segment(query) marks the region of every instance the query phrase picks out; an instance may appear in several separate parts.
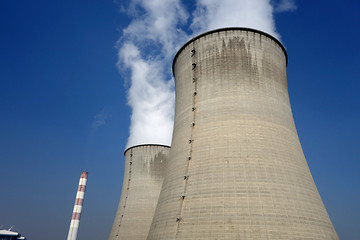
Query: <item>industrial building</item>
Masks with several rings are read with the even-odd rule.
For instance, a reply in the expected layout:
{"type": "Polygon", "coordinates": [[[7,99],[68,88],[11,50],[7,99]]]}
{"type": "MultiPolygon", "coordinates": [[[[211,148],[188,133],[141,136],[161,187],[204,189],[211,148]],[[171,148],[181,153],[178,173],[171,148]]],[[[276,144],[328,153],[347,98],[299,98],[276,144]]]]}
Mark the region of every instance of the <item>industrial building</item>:
{"type": "Polygon", "coordinates": [[[125,165],[122,191],[117,212],[110,235],[109,240],[122,240],[120,239],[142,240],[146,239],[155,210],[163,182],[166,165],[168,161],[170,147],[161,145],[139,145],[128,148],[125,152],[125,165]]]}
{"type": "Polygon", "coordinates": [[[0,230],[0,240],[26,240],[26,237],[20,236],[22,235],[17,232],[16,232],[9,230],[0,230]]]}
{"type": "MultiPolygon", "coordinates": [[[[288,93],[286,68],[288,60],[285,48],[277,39],[268,34],[257,30],[245,28],[223,28],[204,33],[188,41],[177,53],[173,62],[173,71],[175,78],[175,113],[172,143],[160,194],[157,201],[157,205],[147,237],[140,238],[124,237],[119,239],[137,239],[160,240],[179,239],[183,240],[202,239],[242,239],[246,240],[263,239],[279,240],[300,239],[334,240],[338,238],[315,184],[303,153],[294,122],[288,93]]],[[[135,154],[125,157],[125,170],[124,183],[118,212],[109,240],[117,239],[114,235],[121,232],[121,221],[131,217],[131,223],[138,222],[142,215],[140,211],[125,213],[128,205],[142,206],[143,198],[130,198],[132,179],[129,174],[136,173],[130,167],[142,158],[131,159],[135,154]],[[120,231],[115,232],[116,226],[120,226],[120,231]]],[[[145,178],[150,171],[138,171],[138,179],[145,178]]],[[[152,188],[148,181],[140,181],[145,190],[152,188]]],[[[130,224],[126,228],[134,234],[142,228],[138,227],[134,231],[130,224]]],[[[162,183],[156,182],[156,192],[162,183]]],[[[155,197],[150,199],[151,203],[155,202],[155,197]]]]}

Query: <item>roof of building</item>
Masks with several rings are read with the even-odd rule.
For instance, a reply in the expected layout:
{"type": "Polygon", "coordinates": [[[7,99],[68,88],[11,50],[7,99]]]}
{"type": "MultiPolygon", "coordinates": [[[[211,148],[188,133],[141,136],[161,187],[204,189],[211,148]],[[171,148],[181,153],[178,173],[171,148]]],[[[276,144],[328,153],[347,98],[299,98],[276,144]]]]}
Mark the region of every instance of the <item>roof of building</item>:
{"type": "Polygon", "coordinates": [[[0,235],[15,236],[19,236],[20,234],[19,233],[8,230],[0,230],[0,235]]]}

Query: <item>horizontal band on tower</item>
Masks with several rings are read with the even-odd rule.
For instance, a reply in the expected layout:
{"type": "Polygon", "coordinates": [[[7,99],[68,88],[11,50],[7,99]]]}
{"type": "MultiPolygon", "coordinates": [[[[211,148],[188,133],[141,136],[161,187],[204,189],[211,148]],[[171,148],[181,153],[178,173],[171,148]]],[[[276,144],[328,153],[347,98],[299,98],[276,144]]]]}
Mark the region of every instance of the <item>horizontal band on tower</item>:
{"type": "Polygon", "coordinates": [[[79,199],[81,198],[82,200],[84,197],[84,192],[77,192],[76,199],[80,198],[79,199]]]}
{"type": "Polygon", "coordinates": [[[72,216],[72,220],[80,220],[81,214],[82,213],[74,212],[72,216]]]}
{"type": "Polygon", "coordinates": [[[85,192],[86,186],[87,185],[79,185],[78,188],[78,192],[85,192]]]}
{"type": "Polygon", "coordinates": [[[84,199],[80,198],[76,198],[75,205],[78,205],[82,206],[83,204],[84,199]]]}
{"type": "Polygon", "coordinates": [[[155,146],[164,147],[171,148],[171,147],[167,145],[157,144],[142,144],[138,145],[135,145],[126,149],[124,152],[124,157],[126,153],[126,152],[131,149],[139,147],[148,146],[155,146]]]}

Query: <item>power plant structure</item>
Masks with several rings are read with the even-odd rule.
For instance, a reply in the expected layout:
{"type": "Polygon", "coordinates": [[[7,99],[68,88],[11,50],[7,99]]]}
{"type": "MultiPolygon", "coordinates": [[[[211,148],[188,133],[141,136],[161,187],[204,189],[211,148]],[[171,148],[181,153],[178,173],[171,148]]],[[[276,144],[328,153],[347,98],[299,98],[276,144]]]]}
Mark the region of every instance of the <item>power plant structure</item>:
{"type": "MultiPolygon", "coordinates": [[[[312,177],[299,140],[294,122],[288,93],[286,69],[288,60],[285,48],[275,37],[257,30],[245,28],[223,28],[204,33],[188,41],[177,53],[173,62],[173,71],[175,78],[175,113],[172,143],[160,194],[147,238],[141,238],[150,240],[237,239],[251,240],[256,239],[315,239],[330,240],[338,238],[312,177]]],[[[126,194],[126,184],[124,180],[121,202],[126,194]]],[[[137,212],[133,215],[134,221],[142,215],[137,212]]],[[[126,204],[130,204],[129,197],[126,204]]],[[[130,237],[124,239],[136,239],[130,237]]]]}
{"type": "Polygon", "coordinates": [[[122,191],[117,212],[109,238],[109,240],[119,240],[124,239],[139,240],[143,240],[147,237],[155,210],[163,182],[164,174],[169,156],[170,147],[161,145],[138,145],[129,148],[124,152],[125,160],[125,165],[122,191]]]}
{"type": "Polygon", "coordinates": [[[76,240],[77,238],[79,226],[81,215],[84,198],[84,194],[85,194],[88,172],[82,172],[80,178],[74,206],[73,211],[71,222],[69,229],[67,240],[76,240]]]}

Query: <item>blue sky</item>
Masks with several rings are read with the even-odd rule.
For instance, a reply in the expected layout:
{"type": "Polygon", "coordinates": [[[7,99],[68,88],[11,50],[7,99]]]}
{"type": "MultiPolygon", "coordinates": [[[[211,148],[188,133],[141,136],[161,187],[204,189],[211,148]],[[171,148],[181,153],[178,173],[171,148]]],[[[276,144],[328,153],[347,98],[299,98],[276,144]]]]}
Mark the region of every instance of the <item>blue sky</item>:
{"type": "MultiPolygon", "coordinates": [[[[0,9],[0,167],[1,171],[0,226],[7,228],[12,227],[30,239],[63,239],[67,237],[80,171],[89,171],[89,178],[78,239],[106,239],[111,229],[121,191],[123,172],[123,154],[129,135],[131,109],[127,104],[128,75],[117,68],[118,56],[117,42],[132,19],[122,10],[129,5],[105,1],[2,1],[0,9]]],[[[313,177],[340,239],[360,239],[360,137],[360,82],[360,49],[357,45],[360,41],[360,2],[355,0],[333,1],[298,1],[296,10],[275,14],[276,28],[288,52],[288,86],[294,117],[301,143],[313,177]]],[[[191,11],[194,6],[192,2],[186,2],[187,11],[191,11]]]]}

